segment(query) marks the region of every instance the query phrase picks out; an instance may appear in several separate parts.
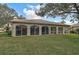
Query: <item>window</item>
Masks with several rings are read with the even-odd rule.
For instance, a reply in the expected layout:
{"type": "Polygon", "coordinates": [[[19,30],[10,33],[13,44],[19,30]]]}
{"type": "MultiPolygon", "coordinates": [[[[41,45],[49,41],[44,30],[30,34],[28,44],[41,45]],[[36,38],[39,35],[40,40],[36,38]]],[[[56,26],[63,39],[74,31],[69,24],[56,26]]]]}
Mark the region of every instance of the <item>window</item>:
{"type": "Polygon", "coordinates": [[[59,34],[63,34],[63,27],[58,27],[58,32],[59,34]]]}
{"type": "Polygon", "coordinates": [[[25,26],[21,26],[22,30],[22,35],[27,35],[27,27],[25,26]]]}
{"type": "Polygon", "coordinates": [[[51,32],[52,34],[56,34],[56,27],[51,27],[51,32]]]}
{"type": "Polygon", "coordinates": [[[39,27],[37,26],[31,26],[30,30],[31,28],[30,32],[31,30],[31,35],[39,35],[39,27]]]}
{"type": "Polygon", "coordinates": [[[23,25],[17,25],[16,28],[16,36],[27,35],[27,27],[23,25]]]}
{"type": "Polygon", "coordinates": [[[43,26],[42,29],[42,34],[49,34],[49,30],[47,26],[43,26]]]}
{"type": "Polygon", "coordinates": [[[16,26],[16,36],[20,36],[21,34],[21,26],[16,26]]]}
{"type": "Polygon", "coordinates": [[[69,28],[65,28],[65,34],[67,34],[69,30],[67,29],[69,28]]]}

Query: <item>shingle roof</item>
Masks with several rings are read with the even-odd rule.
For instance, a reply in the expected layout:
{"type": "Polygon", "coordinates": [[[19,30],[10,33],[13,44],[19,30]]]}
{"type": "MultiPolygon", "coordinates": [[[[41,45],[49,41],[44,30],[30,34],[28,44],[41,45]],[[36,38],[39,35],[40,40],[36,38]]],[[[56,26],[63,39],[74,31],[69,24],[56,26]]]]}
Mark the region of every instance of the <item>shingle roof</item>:
{"type": "Polygon", "coordinates": [[[15,22],[26,23],[35,23],[42,24],[46,24],[59,25],[65,25],[67,24],[57,23],[48,21],[40,19],[33,19],[29,20],[21,19],[14,19],[16,20],[11,20],[11,22],[15,22]]]}

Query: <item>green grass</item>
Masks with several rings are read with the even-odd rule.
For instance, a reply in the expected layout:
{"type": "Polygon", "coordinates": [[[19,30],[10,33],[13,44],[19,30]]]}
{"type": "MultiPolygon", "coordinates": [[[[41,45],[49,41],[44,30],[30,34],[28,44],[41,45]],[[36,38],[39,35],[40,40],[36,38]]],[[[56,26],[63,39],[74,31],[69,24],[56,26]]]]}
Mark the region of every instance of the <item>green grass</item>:
{"type": "Polygon", "coordinates": [[[47,35],[43,36],[33,36],[19,37],[11,37],[6,35],[8,34],[4,33],[0,33],[0,54],[3,55],[18,55],[16,54],[23,55],[64,55],[62,54],[66,55],[70,55],[75,54],[75,55],[79,54],[79,35],[74,34],[68,35],[51,35],[45,36],[47,35]]]}

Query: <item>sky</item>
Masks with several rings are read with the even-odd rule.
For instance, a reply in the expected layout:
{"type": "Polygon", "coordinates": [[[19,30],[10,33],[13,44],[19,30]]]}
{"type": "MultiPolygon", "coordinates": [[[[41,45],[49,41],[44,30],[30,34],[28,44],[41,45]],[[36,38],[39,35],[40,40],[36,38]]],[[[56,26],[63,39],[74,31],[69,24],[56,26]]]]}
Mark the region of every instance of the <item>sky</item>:
{"type": "MultiPolygon", "coordinates": [[[[18,15],[22,15],[28,19],[41,19],[53,22],[61,22],[62,21],[60,17],[53,18],[51,17],[48,18],[44,17],[37,16],[35,13],[35,10],[39,10],[40,8],[40,7],[39,3],[8,3],[8,5],[7,3],[8,7],[15,9],[18,14],[18,15]]],[[[66,19],[66,24],[73,24],[67,20],[66,19]]],[[[67,19],[69,19],[68,17],[67,19]]]]}

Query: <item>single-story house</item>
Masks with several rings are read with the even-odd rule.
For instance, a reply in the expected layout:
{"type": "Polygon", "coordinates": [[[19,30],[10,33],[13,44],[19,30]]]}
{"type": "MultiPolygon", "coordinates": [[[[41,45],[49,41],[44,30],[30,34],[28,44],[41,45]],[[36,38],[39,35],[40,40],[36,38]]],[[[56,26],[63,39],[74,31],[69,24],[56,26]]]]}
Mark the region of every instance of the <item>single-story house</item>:
{"type": "Polygon", "coordinates": [[[4,28],[0,28],[0,32],[5,32],[4,28]]]}
{"type": "Polygon", "coordinates": [[[61,23],[50,22],[45,20],[39,19],[34,19],[28,20],[22,19],[18,19],[15,17],[14,19],[10,21],[11,25],[12,36],[14,37],[17,36],[24,36],[37,35],[46,35],[50,34],[48,35],[59,34],[69,34],[69,29],[70,25],[68,25],[61,23]]]}

